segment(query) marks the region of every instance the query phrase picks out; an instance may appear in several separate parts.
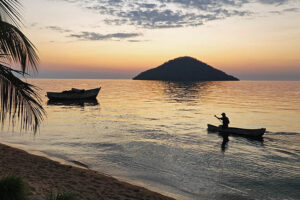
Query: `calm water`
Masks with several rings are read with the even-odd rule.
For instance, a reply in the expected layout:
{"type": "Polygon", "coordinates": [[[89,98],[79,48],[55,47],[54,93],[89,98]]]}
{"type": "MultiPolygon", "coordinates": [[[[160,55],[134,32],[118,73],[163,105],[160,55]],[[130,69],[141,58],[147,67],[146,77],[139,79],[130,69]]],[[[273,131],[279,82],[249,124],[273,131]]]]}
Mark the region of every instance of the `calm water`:
{"type": "Polygon", "coordinates": [[[180,199],[300,199],[300,82],[210,82],[188,83],[174,83],[150,81],[114,80],[42,80],[29,80],[40,87],[46,111],[48,116],[37,135],[5,132],[0,133],[0,140],[28,150],[42,153],[47,156],[69,161],[74,160],[87,164],[90,168],[180,199]],[[223,143],[222,135],[206,132],[207,123],[216,124],[220,123],[213,116],[226,111],[232,126],[251,128],[267,127],[267,132],[262,142],[239,137],[230,136],[227,144],[223,143]],[[46,91],[60,91],[74,87],[81,88],[94,88],[100,85],[102,89],[98,97],[98,102],[92,102],[76,105],[58,105],[48,104],[45,95],[46,91]]]}

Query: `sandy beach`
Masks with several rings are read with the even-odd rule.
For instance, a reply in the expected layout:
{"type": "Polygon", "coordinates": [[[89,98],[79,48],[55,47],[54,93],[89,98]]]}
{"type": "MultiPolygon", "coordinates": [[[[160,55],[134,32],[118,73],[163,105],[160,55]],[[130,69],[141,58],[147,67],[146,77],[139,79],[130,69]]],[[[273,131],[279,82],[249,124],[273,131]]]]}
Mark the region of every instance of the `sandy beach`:
{"type": "Polygon", "coordinates": [[[112,199],[117,200],[142,199],[140,200],[153,199],[161,199],[162,200],[173,199],[160,194],[116,179],[105,175],[100,174],[94,171],[90,170],[62,164],[44,157],[30,154],[25,151],[2,144],[0,144],[0,178],[9,174],[13,174],[21,176],[26,183],[28,183],[30,192],[32,196],[41,197],[50,192],[48,191],[57,192],[71,192],[77,195],[81,200],[108,200],[112,199]]]}

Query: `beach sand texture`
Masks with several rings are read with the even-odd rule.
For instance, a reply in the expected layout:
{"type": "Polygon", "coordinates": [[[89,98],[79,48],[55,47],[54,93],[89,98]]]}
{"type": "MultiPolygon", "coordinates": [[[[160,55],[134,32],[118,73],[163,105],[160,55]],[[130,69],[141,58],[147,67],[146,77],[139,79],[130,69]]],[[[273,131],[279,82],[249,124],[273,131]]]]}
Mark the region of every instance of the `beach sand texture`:
{"type": "Polygon", "coordinates": [[[18,175],[22,177],[24,181],[28,183],[31,195],[35,195],[42,196],[50,192],[72,192],[77,195],[79,199],[86,200],[127,200],[131,199],[150,200],[168,200],[173,198],[164,196],[158,193],[127,183],[105,175],[100,174],[94,171],[61,164],[57,162],[44,157],[30,154],[22,150],[18,149],[2,144],[0,144],[0,177],[1,177],[11,174],[18,175]]]}

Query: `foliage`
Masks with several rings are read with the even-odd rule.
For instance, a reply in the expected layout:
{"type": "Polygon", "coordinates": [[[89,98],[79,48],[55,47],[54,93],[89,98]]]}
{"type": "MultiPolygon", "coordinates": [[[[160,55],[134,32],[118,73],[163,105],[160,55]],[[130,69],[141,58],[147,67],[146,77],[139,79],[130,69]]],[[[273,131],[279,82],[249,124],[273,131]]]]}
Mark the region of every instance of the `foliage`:
{"type": "Polygon", "coordinates": [[[4,21],[0,21],[0,52],[2,55],[6,55],[5,58],[10,62],[16,63],[20,63],[22,71],[23,72],[27,71],[29,66],[31,66],[35,71],[37,70],[36,66],[38,62],[38,57],[35,51],[35,47],[34,46],[24,34],[15,26],[4,21]]]}
{"type": "Polygon", "coordinates": [[[20,121],[20,125],[21,129],[26,130],[30,129],[36,132],[44,116],[45,112],[41,104],[40,98],[37,93],[36,89],[33,85],[26,83],[14,75],[24,76],[31,69],[36,72],[39,59],[34,46],[24,34],[20,31],[19,26],[21,22],[21,17],[19,10],[21,5],[18,0],[0,0],[0,109],[0,122],[3,126],[7,119],[14,126],[17,120],[20,121]],[[12,66],[16,67],[17,65],[22,71],[12,69],[12,66]]]}
{"type": "Polygon", "coordinates": [[[6,118],[6,114],[9,113],[9,118],[12,123],[15,123],[15,118],[21,118],[20,125],[22,129],[27,129],[31,128],[36,131],[38,125],[43,118],[43,109],[40,104],[40,99],[38,95],[34,92],[34,86],[24,82],[15,76],[12,72],[21,73],[20,71],[13,70],[4,66],[0,64],[0,89],[1,93],[0,104],[1,105],[0,120],[3,124],[6,118]]]}
{"type": "Polygon", "coordinates": [[[19,1],[17,0],[0,0],[0,19],[2,22],[2,18],[6,17],[6,20],[13,23],[13,24],[18,25],[21,21],[21,16],[19,12],[19,8],[21,5],[19,1]]]}
{"type": "Polygon", "coordinates": [[[26,200],[28,199],[27,196],[28,195],[27,190],[26,184],[24,183],[20,177],[11,175],[13,176],[8,176],[1,179],[0,180],[0,200],[26,200]]]}

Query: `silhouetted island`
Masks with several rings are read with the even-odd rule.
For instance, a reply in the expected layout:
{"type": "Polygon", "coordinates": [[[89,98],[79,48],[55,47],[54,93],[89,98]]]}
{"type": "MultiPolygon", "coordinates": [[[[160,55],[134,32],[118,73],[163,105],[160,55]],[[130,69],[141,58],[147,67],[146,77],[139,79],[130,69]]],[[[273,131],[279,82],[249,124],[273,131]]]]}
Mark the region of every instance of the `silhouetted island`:
{"type": "Polygon", "coordinates": [[[240,80],[236,78],[210,66],[194,58],[186,56],[187,57],[180,57],[169,61],[155,68],[145,71],[141,73],[137,76],[132,79],[136,80],[154,80],[177,81],[236,81],[240,80]]]}

